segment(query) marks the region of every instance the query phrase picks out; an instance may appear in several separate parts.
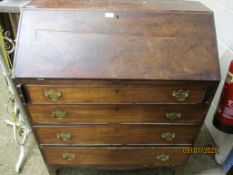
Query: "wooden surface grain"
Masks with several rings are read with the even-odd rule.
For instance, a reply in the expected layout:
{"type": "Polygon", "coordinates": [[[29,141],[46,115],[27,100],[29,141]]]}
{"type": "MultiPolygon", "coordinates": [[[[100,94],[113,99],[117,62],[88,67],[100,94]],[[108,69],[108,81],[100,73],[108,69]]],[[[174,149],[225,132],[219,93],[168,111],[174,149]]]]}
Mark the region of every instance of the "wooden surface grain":
{"type": "MultiPolygon", "coordinates": [[[[165,12],[157,12],[149,13],[137,11],[127,11],[129,12],[113,11],[115,18],[106,18],[104,11],[79,10],[49,9],[36,9],[32,8],[23,10],[21,19],[18,42],[15,57],[15,61],[14,78],[54,78],[95,79],[129,79],[152,80],[219,80],[220,76],[217,51],[216,38],[213,17],[212,13],[204,14],[193,14],[165,12]]],[[[114,5],[110,3],[109,8],[114,5]]]]}
{"type": "Polygon", "coordinates": [[[50,104],[60,104],[67,103],[65,104],[86,103],[96,103],[100,104],[103,103],[107,104],[118,103],[176,103],[201,103],[205,92],[205,86],[192,86],[192,84],[188,85],[181,85],[177,84],[172,86],[163,85],[149,86],[138,85],[130,86],[131,85],[125,86],[118,85],[116,86],[88,86],[74,86],[70,85],[62,86],[40,85],[42,86],[27,85],[26,91],[29,96],[29,103],[34,104],[41,104],[45,103],[50,104]],[[189,91],[189,96],[183,101],[179,101],[172,95],[174,91],[178,91],[180,90],[189,91]],[[46,95],[50,90],[54,90],[62,94],[60,98],[55,101],[51,101],[46,95]]]}
{"type": "Polygon", "coordinates": [[[14,78],[30,118],[32,129],[51,173],[55,172],[52,164],[58,167],[67,166],[83,166],[127,167],[146,167],[179,165],[186,162],[188,155],[182,152],[183,146],[192,146],[204,120],[204,116],[214,96],[220,77],[213,12],[198,3],[179,0],[127,0],[123,1],[111,0],[90,1],[78,0],[34,0],[29,6],[22,11],[14,63],[14,78]],[[189,97],[182,101],[177,101],[171,93],[181,90],[189,91],[189,97]],[[174,122],[169,121],[165,118],[166,112],[181,112],[182,118],[174,122]],[[50,114],[56,110],[65,111],[67,115],[63,120],[58,121],[50,114]],[[51,90],[59,92],[60,96],[57,100],[50,100],[48,95],[51,90]],[[70,161],[63,158],[63,153],[76,153],[77,157],[70,161]],[[158,154],[166,154],[170,156],[168,161],[161,161],[157,159],[158,154]],[[166,132],[176,136],[170,141],[162,137],[166,132]],[[61,139],[62,135],[70,136],[66,139],[61,139]]]}
{"type": "Polygon", "coordinates": [[[180,165],[184,163],[188,159],[188,155],[182,152],[183,147],[120,147],[122,148],[116,147],[105,147],[101,148],[89,147],[80,147],[82,148],[74,147],[43,147],[42,151],[48,164],[53,165],[86,166],[90,167],[95,166],[117,166],[122,168],[132,166],[135,168],[151,166],[165,166],[180,165]],[[74,159],[69,161],[70,160],[63,159],[63,153],[74,153],[78,156],[74,159]],[[157,159],[157,156],[163,154],[169,155],[169,160],[165,161],[161,161],[157,159]]]}
{"type": "Polygon", "coordinates": [[[70,127],[65,126],[59,127],[54,126],[48,127],[36,127],[35,130],[36,134],[38,137],[39,144],[62,145],[62,144],[67,145],[113,145],[113,144],[117,145],[146,144],[151,144],[158,145],[165,144],[163,145],[180,144],[187,144],[191,145],[195,136],[196,136],[198,130],[198,126],[188,126],[182,125],[178,126],[160,125],[127,125],[109,126],[101,125],[95,126],[91,125],[78,125],[80,126],[70,127]],[[176,136],[173,140],[169,141],[166,140],[161,137],[161,134],[167,132],[175,133],[176,136]],[[62,133],[70,133],[71,138],[66,141],[63,141],[57,138],[57,134],[62,133]]]}
{"type": "Polygon", "coordinates": [[[130,11],[134,10],[135,11],[152,11],[150,10],[157,11],[168,11],[175,12],[206,13],[211,13],[210,9],[209,9],[198,2],[189,2],[181,0],[93,0],[89,1],[85,0],[32,0],[32,3],[31,3],[26,7],[31,8],[64,8],[68,9],[97,10],[97,11],[104,10],[113,10],[130,11]]]}
{"type": "Polygon", "coordinates": [[[159,104],[155,105],[147,105],[143,104],[137,105],[124,105],[120,104],[110,105],[93,105],[88,104],[84,105],[28,105],[28,109],[30,114],[33,125],[53,125],[60,124],[58,125],[71,124],[69,125],[78,124],[83,124],[87,123],[92,124],[109,124],[138,123],[153,123],[178,124],[195,125],[199,125],[202,121],[205,115],[207,108],[205,105],[199,105],[185,104],[181,105],[173,104],[163,105],[159,104]],[[166,117],[167,113],[173,113],[171,112],[180,113],[181,118],[175,120],[171,120],[166,117]],[[59,119],[51,115],[54,111],[61,111],[66,115],[63,119],[59,119]]]}

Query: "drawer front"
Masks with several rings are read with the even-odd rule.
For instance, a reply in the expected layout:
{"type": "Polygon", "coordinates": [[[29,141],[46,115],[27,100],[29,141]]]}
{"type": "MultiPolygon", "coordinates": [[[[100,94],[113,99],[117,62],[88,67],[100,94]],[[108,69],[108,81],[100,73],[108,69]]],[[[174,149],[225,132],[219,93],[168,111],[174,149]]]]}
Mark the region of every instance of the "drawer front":
{"type": "Polygon", "coordinates": [[[113,86],[107,87],[97,86],[99,87],[93,86],[86,87],[78,86],[48,86],[50,85],[32,86],[34,85],[27,86],[27,91],[29,95],[29,100],[31,104],[52,103],[62,104],[65,103],[108,103],[201,103],[205,92],[205,88],[206,87],[188,84],[186,85],[166,85],[144,86],[113,86]]]}
{"type": "Polygon", "coordinates": [[[179,165],[185,163],[189,155],[183,153],[182,147],[171,147],[173,148],[165,147],[123,147],[119,148],[115,147],[82,147],[78,148],[72,147],[45,147],[42,149],[46,160],[48,164],[61,165],[65,165],[88,166],[122,166],[120,167],[129,166],[146,166],[164,166],[179,165]]]}
{"type": "Polygon", "coordinates": [[[94,124],[121,123],[168,123],[175,124],[179,123],[184,124],[200,124],[202,120],[207,109],[204,105],[183,104],[179,105],[180,104],[152,105],[140,105],[142,104],[134,105],[71,105],[54,105],[28,105],[28,108],[33,124],[79,124],[90,123],[94,124]]]}
{"type": "Polygon", "coordinates": [[[194,137],[198,131],[198,127],[194,126],[173,126],[143,125],[137,125],[111,126],[104,126],[95,126],[65,127],[58,127],[36,128],[35,131],[37,136],[40,144],[52,144],[87,145],[99,145],[118,144],[122,145],[139,144],[156,144],[154,145],[163,144],[192,144],[194,137]]]}

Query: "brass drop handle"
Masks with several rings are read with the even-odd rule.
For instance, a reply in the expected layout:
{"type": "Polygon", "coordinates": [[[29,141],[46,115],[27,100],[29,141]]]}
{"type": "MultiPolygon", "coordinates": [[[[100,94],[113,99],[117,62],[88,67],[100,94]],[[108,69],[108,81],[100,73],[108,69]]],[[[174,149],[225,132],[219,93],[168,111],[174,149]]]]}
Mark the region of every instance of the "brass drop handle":
{"type": "Polygon", "coordinates": [[[65,153],[62,155],[63,159],[69,160],[70,161],[76,158],[78,155],[74,153],[65,153]]]}
{"type": "Polygon", "coordinates": [[[60,132],[62,133],[57,133],[57,138],[62,141],[67,141],[71,138],[71,134],[67,132],[60,132]]]}
{"type": "Polygon", "coordinates": [[[44,94],[47,98],[48,97],[49,100],[52,101],[58,101],[62,96],[62,92],[59,91],[54,89],[50,89],[50,90],[44,92],[44,94]]]}
{"type": "Polygon", "coordinates": [[[186,100],[189,96],[190,95],[188,90],[179,90],[177,91],[173,91],[172,95],[177,101],[181,102],[186,100]]]}
{"type": "Polygon", "coordinates": [[[170,159],[170,156],[166,154],[160,154],[159,156],[158,154],[156,158],[161,161],[166,161],[170,159]]]}
{"type": "Polygon", "coordinates": [[[166,113],[165,117],[169,120],[172,121],[174,121],[182,118],[182,117],[181,113],[171,112],[170,113],[166,113]]]}
{"type": "Polygon", "coordinates": [[[64,111],[58,111],[60,110],[57,111],[53,111],[51,112],[51,116],[59,120],[63,120],[67,115],[68,114],[64,111]]]}
{"type": "Polygon", "coordinates": [[[172,141],[174,138],[175,140],[176,134],[172,132],[166,132],[161,134],[161,138],[162,138],[167,141],[172,141]]]}

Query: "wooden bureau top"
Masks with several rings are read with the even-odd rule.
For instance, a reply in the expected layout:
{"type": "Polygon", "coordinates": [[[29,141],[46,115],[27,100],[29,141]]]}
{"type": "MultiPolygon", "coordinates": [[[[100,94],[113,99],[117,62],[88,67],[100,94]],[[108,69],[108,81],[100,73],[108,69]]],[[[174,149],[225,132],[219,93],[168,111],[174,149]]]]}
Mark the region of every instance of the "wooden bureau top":
{"type": "Polygon", "coordinates": [[[207,8],[201,4],[197,2],[189,2],[182,0],[34,0],[27,6],[29,7],[44,8],[67,8],[85,10],[111,10],[132,11],[130,10],[137,11],[167,11],[165,10],[171,11],[175,11],[179,12],[183,11],[190,12],[195,12],[211,13],[211,11],[207,8]]]}
{"type": "Polygon", "coordinates": [[[14,78],[46,78],[79,79],[124,79],[147,80],[218,80],[220,79],[214,20],[212,12],[199,3],[180,1],[154,1],[130,0],[120,1],[114,0],[89,1],[59,0],[55,1],[51,0],[36,0],[25,9],[22,10],[20,25],[15,56],[14,71],[14,78]]]}

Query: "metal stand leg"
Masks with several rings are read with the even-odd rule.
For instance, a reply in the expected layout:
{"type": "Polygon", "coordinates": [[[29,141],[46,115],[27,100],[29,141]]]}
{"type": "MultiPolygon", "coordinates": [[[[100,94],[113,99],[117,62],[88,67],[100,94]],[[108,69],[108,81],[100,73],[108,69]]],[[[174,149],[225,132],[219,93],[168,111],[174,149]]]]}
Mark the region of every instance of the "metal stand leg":
{"type": "Polygon", "coordinates": [[[20,172],[23,165],[25,161],[25,151],[24,146],[20,146],[20,152],[18,160],[16,164],[16,165],[15,169],[18,174],[20,172]]]}
{"type": "Polygon", "coordinates": [[[9,36],[9,32],[7,31],[3,37],[2,35],[3,31],[4,30],[0,29],[0,42],[0,65],[3,71],[3,74],[10,94],[8,102],[6,104],[6,111],[8,115],[12,115],[12,120],[5,120],[5,121],[8,125],[12,127],[13,131],[13,137],[15,142],[20,148],[20,152],[18,160],[15,167],[16,172],[19,173],[23,166],[26,158],[25,149],[25,144],[27,141],[28,137],[31,132],[31,129],[25,113],[24,108],[22,104],[14,83],[12,80],[12,72],[10,68],[13,65],[6,62],[11,63],[7,56],[7,54],[9,54],[13,52],[15,47],[14,46],[14,42],[11,38],[7,37],[9,36]],[[5,49],[5,44],[4,42],[2,43],[3,40],[7,42],[9,47],[8,46],[6,51],[5,49]],[[13,111],[14,112],[9,112],[10,110],[8,108],[11,103],[13,111]]]}
{"type": "MultiPolygon", "coordinates": [[[[19,157],[16,164],[15,169],[16,172],[19,173],[20,173],[21,170],[24,164],[26,159],[25,150],[25,144],[27,140],[29,135],[30,135],[31,132],[32,131],[26,128],[25,129],[22,143],[19,143],[20,150],[19,157]]],[[[7,124],[8,125],[14,127],[12,128],[21,127],[19,126],[14,126],[17,125],[13,122],[9,120],[5,120],[5,121],[7,124]]],[[[16,134],[17,134],[15,129],[13,129],[14,135],[13,133],[14,137],[14,140],[17,140],[16,142],[18,143],[17,137],[16,134]]]]}

